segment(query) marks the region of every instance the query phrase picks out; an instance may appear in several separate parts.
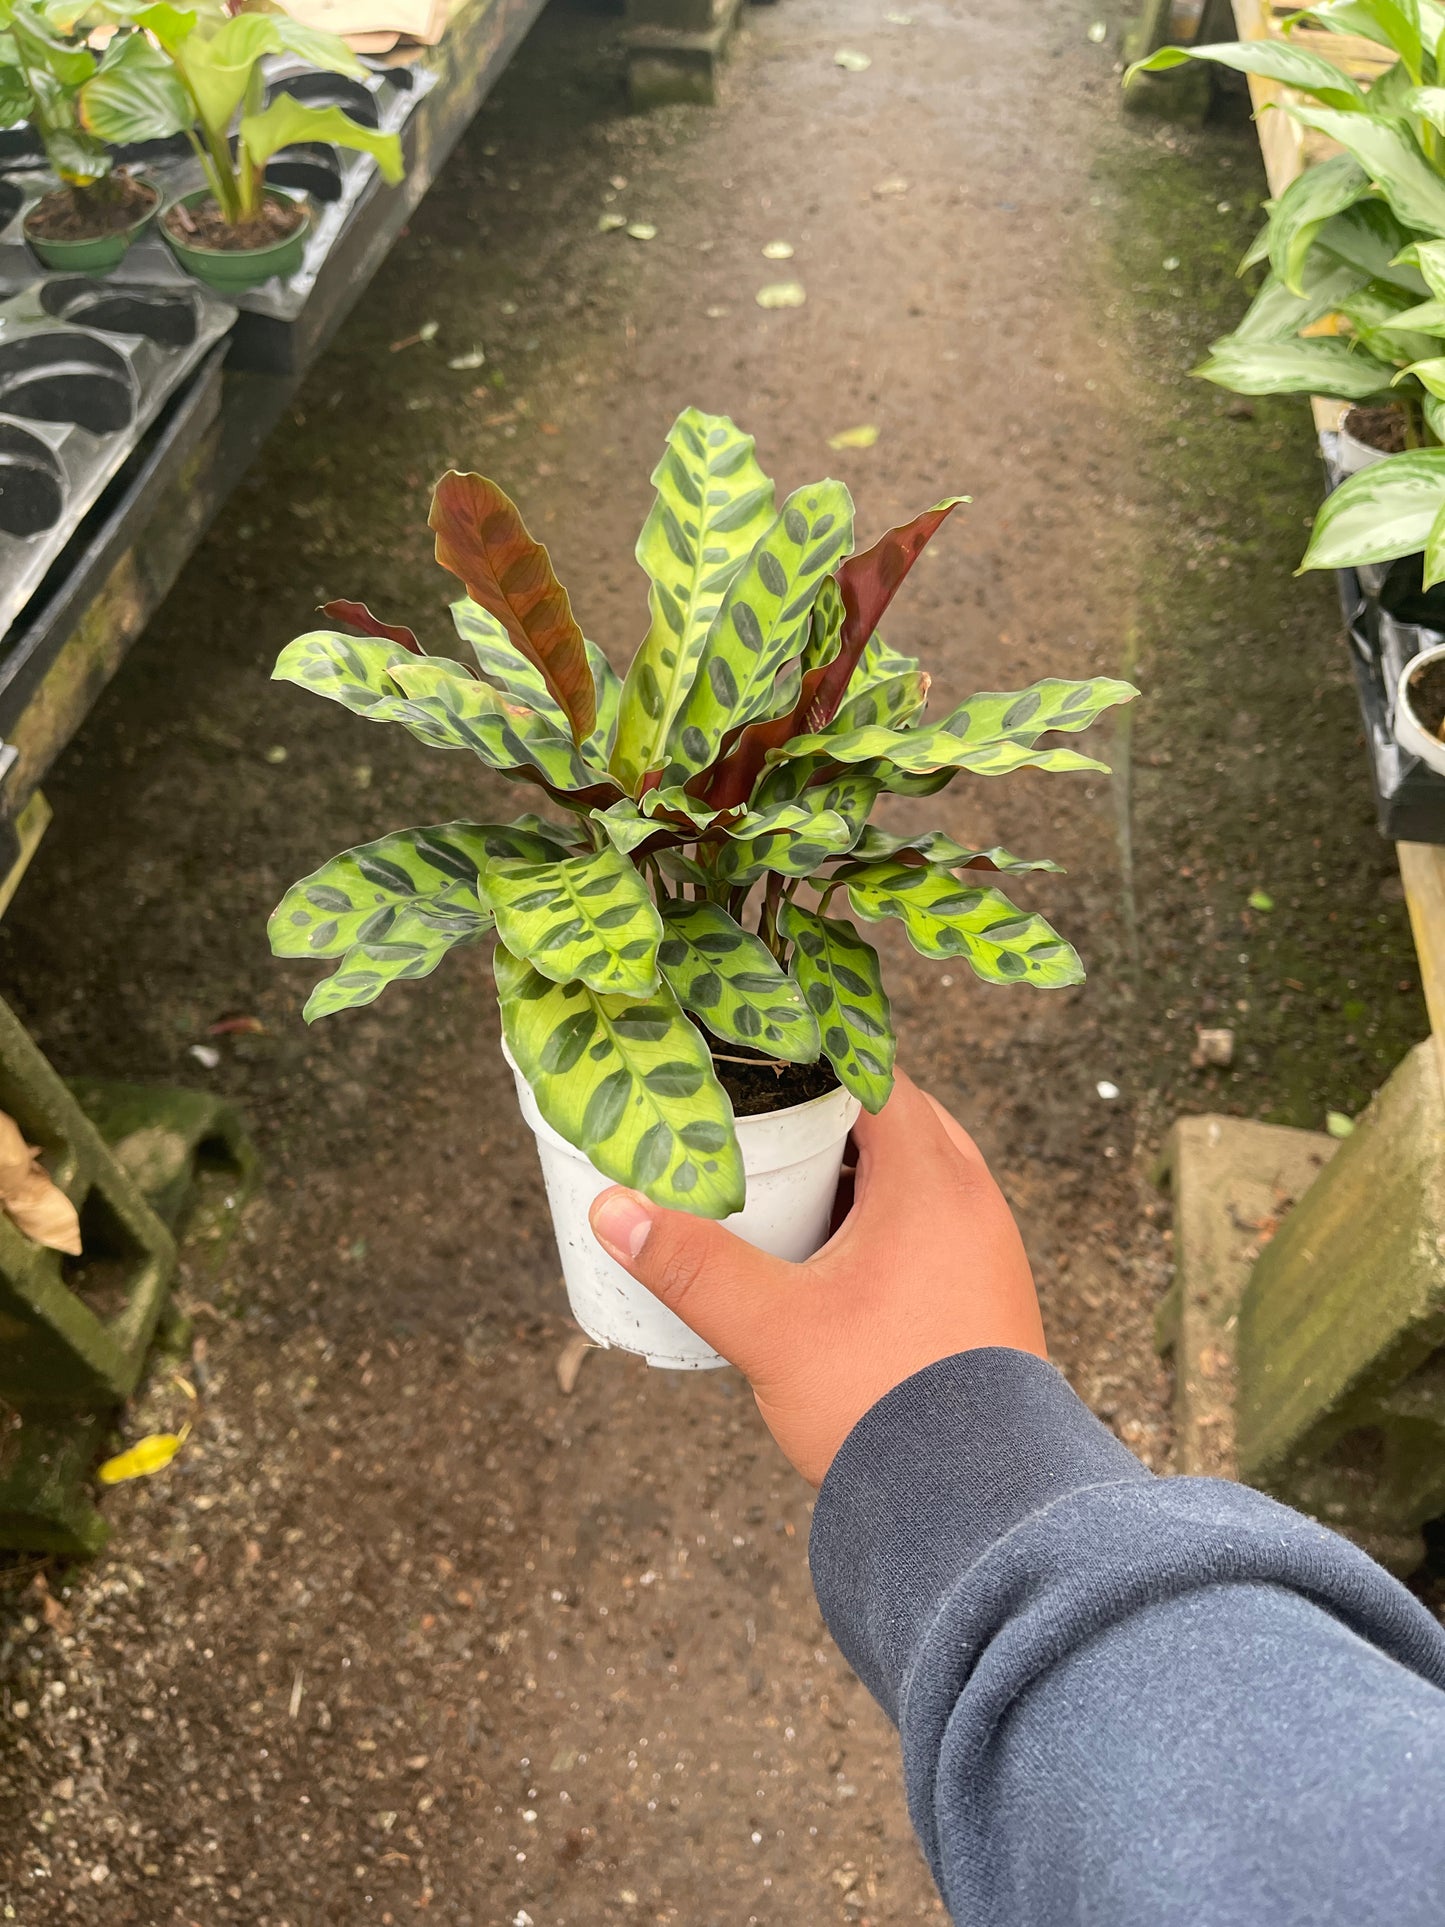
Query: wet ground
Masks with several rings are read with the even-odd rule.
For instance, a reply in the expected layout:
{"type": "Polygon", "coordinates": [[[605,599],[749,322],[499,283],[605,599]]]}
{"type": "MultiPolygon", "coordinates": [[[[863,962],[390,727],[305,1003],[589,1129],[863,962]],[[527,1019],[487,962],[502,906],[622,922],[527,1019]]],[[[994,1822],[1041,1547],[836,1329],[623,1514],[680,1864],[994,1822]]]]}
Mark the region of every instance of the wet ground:
{"type": "MultiPolygon", "coordinates": [[[[853,489],[865,538],[950,491],[973,496],[915,571],[889,633],[927,658],[940,704],[1051,673],[1132,672],[1145,689],[1108,780],[1023,775],[892,806],[891,818],[1059,859],[1069,874],[1022,888],[1086,953],[1090,984],[1052,996],[989,990],[883,941],[905,1061],[978,1132],[1025,1224],[1056,1358],[1086,1398],[1150,1464],[1168,1467],[1167,1381],[1149,1341],[1169,1254],[1146,1166],[1171,1115],[1213,1107],[1318,1127],[1327,1108],[1355,1111],[1425,1027],[1391,854],[1373,832],[1359,729],[1328,582],[1290,580],[1319,485],[1302,404],[1238,408],[1182,373],[1243,305],[1232,271],[1263,191],[1251,131],[1233,118],[1191,133],[1120,119],[1115,55],[1074,0],[908,0],[889,15],[858,0],[786,0],[751,14],[717,109],[624,115],[616,18],[554,5],[50,785],[57,821],[0,934],[0,981],[62,1070],[207,1084],[241,1105],[266,1155],[267,1183],[221,1273],[189,1276],[202,1420],[170,1471],[107,1497],[114,1549],[88,1570],[1,1573],[0,1917],[34,1926],[287,1927],[428,1919],[469,1927],[928,1921],[941,1913],[905,1820],[891,1732],[828,1643],[806,1581],[809,1493],[781,1464],[734,1376],[672,1377],[594,1352],[568,1395],[555,1374],[569,1332],[535,1164],[503,1071],[485,952],[308,1033],[298,1019],[310,972],[269,959],[261,926],[284,886],[336,850],[402,824],[498,815],[510,801],[499,781],[265,679],[275,654],[324,596],[350,595],[439,636],[446,598],[424,527],[430,481],[449,463],[495,474],[548,542],[587,629],[621,664],[645,628],[644,582],[630,556],[660,438],[685,402],[735,414],[785,487],[833,471],[853,489]],[[1233,1070],[1192,1071],[1195,1026],[1230,1023],[1240,1039],[1233,1070]],[[189,1054],[218,1019],[239,1013],[265,1030],[221,1038],[213,1072],[189,1054]],[[766,313],[755,292],[795,277],[807,305],[766,313]],[[867,424],[875,446],[834,452],[829,437],[867,424]],[[614,211],[656,236],[598,231],[614,211]]],[[[184,1399],[162,1370],[128,1437],[179,1415],[184,1399]]]]}

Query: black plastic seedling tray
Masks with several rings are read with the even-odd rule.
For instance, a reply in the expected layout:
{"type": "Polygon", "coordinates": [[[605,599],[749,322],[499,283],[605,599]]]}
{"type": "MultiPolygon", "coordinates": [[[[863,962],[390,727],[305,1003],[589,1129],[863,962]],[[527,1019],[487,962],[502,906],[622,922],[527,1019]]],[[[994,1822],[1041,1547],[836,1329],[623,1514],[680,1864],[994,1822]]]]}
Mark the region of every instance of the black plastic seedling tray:
{"type": "MultiPolygon", "coordinates": [[[[231,298],[238,310],[229,365],[250,372],[289,374],[306,365],[320,312],[335,305],[328,293],[368,225],[366,211],[375,198],[388,192],[371,157],[323,143],[303,143],[276,156],[267,172],[268,182],[309,200],[312,222],[301,267],[285,280],[276,277],[231,298]]],[[[403,134],[415,107],[436,82],[421,66],[371,69],[364,81],[275,62],[267,65],[269,95],[284,91],[317,106],[336,104],[365,125],[403,134]]],[[[9,292],[44,275],[23,237],[23,219],[30,205],[54,185],[27,129],[0,136],[0,140],[0,292],[9,292]]],[[[161,190],[163,207],[205,184],[200,166],[183,139],[120,152],[121,161],[144,173],[161,190]]],[[[199,284],[179,266],[159,233],[159,215],[116,272],[128,283],[163,289],[194,288],[199,284]]]]}
{"type": "Polygon", "coordinates": [[[171,396],[230,329],[236,310],[199,286],[168,289],[65,275],[41,281],[0,303],[0,660],[12,625],[89,512],[171,396]]]}

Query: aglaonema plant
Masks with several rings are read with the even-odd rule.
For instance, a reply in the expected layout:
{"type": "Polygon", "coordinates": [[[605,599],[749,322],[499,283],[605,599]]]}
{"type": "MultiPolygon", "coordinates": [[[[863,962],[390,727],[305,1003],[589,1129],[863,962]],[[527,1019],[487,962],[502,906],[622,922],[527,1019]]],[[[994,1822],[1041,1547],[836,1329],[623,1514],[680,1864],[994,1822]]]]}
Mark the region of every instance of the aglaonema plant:
{"type": "Polygon", "coordinates": [[[504,1037],[546,1120],[604,1173],[666,1204],[717,1217],[741,1208],[745,1186],[729,1099],[716,1073],[713,1051],[802,1066],[822,1058],[870,1111],[891,1089],[896,1044],[877,954],[839,909],[867,923],[894,917],[923,956],[964,961],[986,982],[1050,988],[1081,982],[1080,958],[1040,915],[1014,907],[992,877],[1058,866],[928,835],[891,834],[868,820],[881,795],[933,793],[956,776],[1105,768],[1049,736],[1081,730],[1134,691],[1124,682],[1048,680],[1020,692],[976,695],[934,724],[923,721],[929,676],[884,643],[876,627],[916,557],[958,503],[947,500],[853,554],[853,501],[838,480],[807,484],[778,505],[749,438],[723,417],[685,410],[652,477],[657,493],[636,548],[650,582],[650,626],[622,681],[579,627],[547,556],[496,483],[453,471],[437,485],[430,514],[438,561],[466,587],[451,614],[474,663],[426,652],[411,629],[379,621],[357,602],[325,605],[334,627],[300,636],[283,651],[274,674],[522,782],[562,814],[404,829],[338,856],[290,889],[269,922],[279,956],[341,959],[307,1001],[307,1018],[372,1001],[390,981],[427,975],[451,947],[497,932],[494,964],[504,1037]]]}

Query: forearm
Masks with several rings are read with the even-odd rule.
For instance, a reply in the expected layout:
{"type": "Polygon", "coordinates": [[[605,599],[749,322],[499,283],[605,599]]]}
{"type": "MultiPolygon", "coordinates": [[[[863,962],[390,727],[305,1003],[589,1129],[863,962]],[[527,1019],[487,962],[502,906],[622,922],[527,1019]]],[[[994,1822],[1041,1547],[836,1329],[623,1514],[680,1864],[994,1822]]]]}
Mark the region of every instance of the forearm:
{"type": "MultiPolygon", "coordinates": [[[[1445,1635],[1405,1592],[1344,1541],[1244,1488],[1204,1481],[1156,1481],[1083,1408],[1053,1370],[1020,1353],[978,1350],[939,1362],[895,1389],[856,1425],[824,1483],[815,1520],[812,1557],[821,1605],[845,1653],[901,1728],[911,1810],[940,1887],[960,1920],[1042,1926],[1079,1920],[1207,1923],[1291,1918],[1254,1879],[1288,1864],[1296,1893],[1313,1895],[1314,1919],[1337,1918],[1319,1843],[1298,1819],[1321,1786],[1333,1824],[1322,1833],[1348,1859],[1359,1806],[1352,1755],[1364,1750],[1422,1904],[1438,1919],[1441,1869],[1409,1815],[1445,1798],[1445,1697],[1422,1681],[1445,1681],[1445,1635]],[[1212,1856],[1217,1885],[1208,1895],[1181,1871],[1180,1840],[1228,1836],[1240,1845],[1212,1856]],[[1229,1736],[1230,1761],[1184,1746],[1180,1734],[1229,1736]],[[1260,1819],[1260,1854],[1249,1852],[1249,1816],[1260,1819]],[[1275,1789],[1281,1808],[1269,1812],[1260,1787],[1275,1789]],[[1285,1681],[1280,1654],[1299,1660],[1285,1681]],[[1361,1707],[1382,1709],[1361,1727],[1361,1707]]],[[[1413,1917],[1375,1881],[1383,1911],[1348,1918],[1399,1922],[1413,1917]]]]}

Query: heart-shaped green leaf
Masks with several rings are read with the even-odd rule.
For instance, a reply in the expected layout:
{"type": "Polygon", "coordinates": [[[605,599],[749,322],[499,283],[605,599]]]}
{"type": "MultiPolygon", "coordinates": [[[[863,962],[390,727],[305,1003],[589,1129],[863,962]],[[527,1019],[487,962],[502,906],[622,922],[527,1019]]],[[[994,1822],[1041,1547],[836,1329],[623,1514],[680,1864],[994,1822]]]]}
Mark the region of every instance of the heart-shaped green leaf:
{"type": "Polygon", "coordinates": [[[872,1113],[881,1109],[892,1088],[896,1047],[889,1001],[883,988],[877,952],[847,922],[810,912],[793,903],[783,903],[779,916],[779,932],[794,945],[790,967],[819,1023],[823,1050],[844,1086],[872,1113]]]}
{"type": "Polygon", "coordinates": [[[659,1204],[719,1219],[741,1209],[745,1200],[745,1179],[729,1101],[718,1081],[705,1043],[665,984],[646,1002],[603,995],[579,982],[557,984],[499,944],[494,957],[504,1036],[545,1120],[570,1143],[582,1149],[602,1174],[639,1190],[659,1204]]]}
{"type": "Polygon", "coordinates": [[[814,1063],[821,1049],[817,1023],[798,983],[784,971],[759,937],[745,930],[717,904],[673,902],[663,907],[664,937],[658,953],[662,974],[684,1007],[698,1016],[714,1036],[758,1049],[781,1061],[814,1063]]]}
{"type": "Polygon", "coordinates": [[[654,901],[635,865],[617,849],[610,848],[561,861],[534,863],[500,860],[488,862],[482,883],[497,921],[499,935],[510,951],[556,982],[579,981],[602,993],[639,999],[651,996],[658,983],[657,950],[663,927],[654,901]]]}

